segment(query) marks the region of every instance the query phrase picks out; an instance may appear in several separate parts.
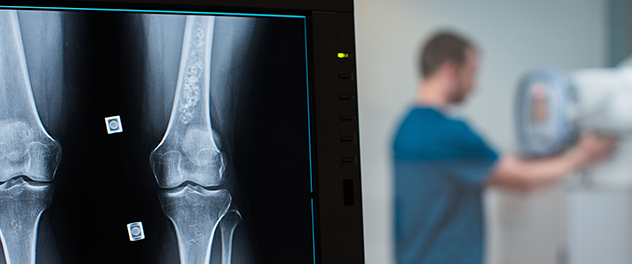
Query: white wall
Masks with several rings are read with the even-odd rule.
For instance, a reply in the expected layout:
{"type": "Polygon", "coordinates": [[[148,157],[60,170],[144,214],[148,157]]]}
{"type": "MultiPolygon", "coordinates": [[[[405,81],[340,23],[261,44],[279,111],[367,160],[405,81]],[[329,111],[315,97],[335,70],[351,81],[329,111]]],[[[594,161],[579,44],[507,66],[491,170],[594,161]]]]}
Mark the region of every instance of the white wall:
{"type": "MultiPolygon", "coordinates": [[[[355,0],[355,10],[362,167],[366,263],[393,263],[391,166],[389,158],[392,135],[403,113],[409,106],[418,81],[415,61],[419,46],[435,31],[442,28],[456,29],[472,39],[484,51],[478,90],[460,111],[470,120],[472,125],[493,145],[503,153],[511,153],[515,148],[513,125],[513,100],[516,83],[523,73],[535,67],[554,66],[564,70],[586,67],[602,67],[607,63],[606,0],[488,0],[482,1],[456,0],[355,0]]],[[[554,263],[560,228],[561,191],[556,187],[528,196],[492,191],[487,194],[488,236],[488,263],[554,263]]]]}

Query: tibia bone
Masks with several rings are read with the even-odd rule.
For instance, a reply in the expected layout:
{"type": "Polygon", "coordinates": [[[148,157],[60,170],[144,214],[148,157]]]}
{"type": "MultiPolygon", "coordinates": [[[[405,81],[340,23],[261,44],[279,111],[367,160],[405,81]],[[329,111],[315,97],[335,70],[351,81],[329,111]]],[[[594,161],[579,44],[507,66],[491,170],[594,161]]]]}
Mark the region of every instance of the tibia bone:
{"type": "Polygon", "coordinates": [[[221,234],[222,252],[222,264],[230,264],[232,256],[232,243],[234,231],[237,225],[242,221],[242,217],[238,210],[234,209],[230,209],[224,216],[221,220],[219,226],[221,234]]]}
{"type": "Polygon", "coordinates": [[[211,55],[214,22],[215,18],[211,16],[188,16],[186,21],[180,65],[174,101],[168,126],[161,142],[151,154],[150,161],[154,174],[160,187],[165,188],[171,188],[176,187],[187,181],[193,182],[206,187],[218,186],[222,183],[225,166],[224,156],[216,145],[210,117],[210,77],[211,55]]]}
{"type": "Polygon", "coordinates": [[[43,211],[47,208],[51,201],[52,194],[54,189],[52,184],[32,182],[25,181],[21,176],[10,180],[0,185],[0,236],[4,252],[5,259],[7,264],[34,264],[36,257],[36,246],[37,230],[40,217],[43,211]]]}
{"type": "Polygon", "coordinates": [[[180,258],[180,264],[210,264],[212,241],[219,221],[226,213],[230,206],[232,198],[229,192],[225,189],[215,190],[208,190],[198,185],[186,184],[185,185],[174,189],[166,190],[161,193],[160,200],[164,213],[171,221],[174,226],[177,238],[180,258]]]}
{"type": "Polygon", "coordinates": [[[54,139],[49,136],[40,120],[35,103],[28,74],[24,50],[16,11],[0,10],[0,182],[4,182],[14,177],[24,175],[35,181],[50,182],[53,178],[61,157],[61,147],[54,139]]]}

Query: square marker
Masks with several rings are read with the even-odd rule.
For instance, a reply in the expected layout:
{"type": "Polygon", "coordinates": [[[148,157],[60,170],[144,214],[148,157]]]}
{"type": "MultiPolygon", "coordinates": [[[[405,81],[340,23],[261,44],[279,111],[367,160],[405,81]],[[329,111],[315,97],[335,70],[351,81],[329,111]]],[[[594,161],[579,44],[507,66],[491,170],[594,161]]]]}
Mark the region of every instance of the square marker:
{"type": "Polygon", "coordinates": [[[123,132],[123,130],[120,116],[116,116],[106,117],[105,120],[107,132],[108,134],[119,133],[123,132]]]}
{"type": "Polygon", "coordinates": [[[135,223],[131,223],[127,224],[127,228],[129,236],[130,241],[136,241],[143,240],[145,237],[142,222],[133,222],[135,223]]]}

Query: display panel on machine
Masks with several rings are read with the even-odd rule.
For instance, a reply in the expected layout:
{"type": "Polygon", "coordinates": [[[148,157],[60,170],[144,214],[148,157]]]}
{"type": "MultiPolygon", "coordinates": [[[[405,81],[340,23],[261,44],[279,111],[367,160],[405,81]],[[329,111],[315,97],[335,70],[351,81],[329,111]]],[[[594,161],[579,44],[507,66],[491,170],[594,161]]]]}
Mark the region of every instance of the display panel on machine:
{"type": "Polygon", "coordinates": [[[531,94],[533,98],[531,98],[532,102],[531,111],[531,121],[536,124],[541,124],[546,122],[549,118],[549,114],[547,92],[546,84],[536,83],[531,86],[531,94]]]}
{"type": "Polygon", "coordinates": [[[561,74],[551,70],[541,70],[527,74],[520,83],[517,94],[516,127],[519,138],[520,146],[524,153],[530,156],[542,156],[554,154],[562,150],[574,133],[572,119],[569,115],[570,100],[572,100],[571,91],[568,84],[561,74]]]}
{"type": "Polygon", "coordinates": [[[0,228],[3,255],[1,263],[232,263],[314,263],[314,242],[305,17],[241,14],[168,13],[163,11],[62,9],[29,10],[8,8],[0,9],[0,228]]]}

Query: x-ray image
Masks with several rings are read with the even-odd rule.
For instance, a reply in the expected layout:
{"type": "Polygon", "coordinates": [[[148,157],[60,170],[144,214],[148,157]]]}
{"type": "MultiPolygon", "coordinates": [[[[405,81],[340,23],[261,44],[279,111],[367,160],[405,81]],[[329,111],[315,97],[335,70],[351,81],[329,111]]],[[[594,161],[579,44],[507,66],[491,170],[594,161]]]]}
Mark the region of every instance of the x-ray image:
{"type": "Polygon", "coordinates": [[[0,167],[0,233],[5,263],[35,263],[37,231],[41,215],[51,202],[54,186],[50,183],[53,179],[61,158],[61,145],[49,135],[39,118],[31,87],[18,19],[17,12],[2,10],[0,16],[0,89],[0,167]]]}
{"type": "Polygon", "coordinates": [[[194,264],[203,263],[312,263],[314,258],[310,180],[308,97],[304,19],[292,17],[162,14],[102,11],[0,10],[0,201],[0,230],[3,256],[0,263],[166,263],[194,264]]]}

